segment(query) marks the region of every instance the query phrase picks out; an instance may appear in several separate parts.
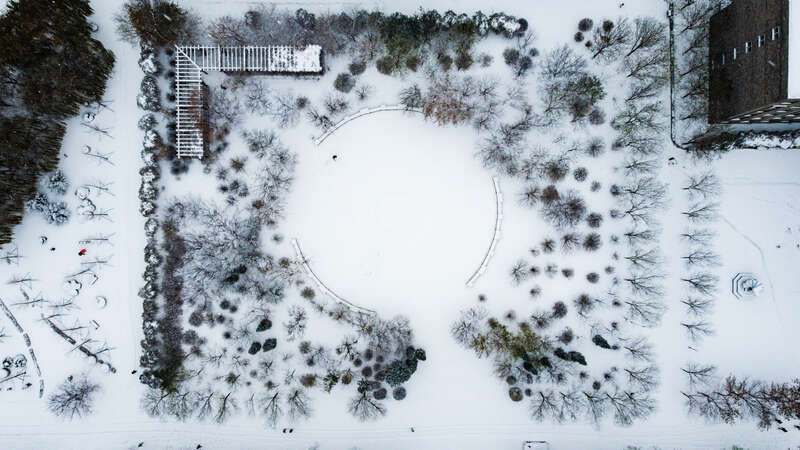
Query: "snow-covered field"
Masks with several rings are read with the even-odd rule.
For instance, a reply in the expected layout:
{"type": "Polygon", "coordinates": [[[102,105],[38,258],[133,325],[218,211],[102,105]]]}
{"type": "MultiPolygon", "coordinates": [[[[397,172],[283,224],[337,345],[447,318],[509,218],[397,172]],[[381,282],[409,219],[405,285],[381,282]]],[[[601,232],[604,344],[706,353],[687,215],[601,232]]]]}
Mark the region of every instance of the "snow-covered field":
{"type": "MultiPolygon", "coordinates": [[[[463,309],[478,305],[478,294],[486,295],[486,308],[499,317],[511,308],[527,312],[562,297],[572,307],[573,284],[543,281],[546,299],[532,300],[508,279],[512,264],[551,233],[537,211],[518,206],[519,182],[499,179],[503,208],[497,212],[491,173],[474,157],[477,134],[469,127],[440,127],[413,112],[386,111],[367,115],[342,126],[317,147],[312,140],[319,132],[306,124],[282,137],[299,161],[286,215],[278,230],[285,236],[280,252],[293,256],[291,240],[296,238],[313,271],[326,286],[344,299],[387,316],[407,315],[428,358],[408,384],[408,399],[390,404],[386,417],[364,424],[345,412],[346,392],[314,392],[314,414],[288,434],[264,426],[263,421],[241,414],[223,425],[151,419],[138,405],[145,389],[133,371],[138,368],[142,333],[140,288],[145,240],[137,196],[142,132],[135,125],[142,112],[135,108],[139,82],[138,51],[116,37],[112,19],[122,2],[96,0],[94,21],[101,25],[97,36],[118,58],[107,90],[108,108],[99,111],[93,123],[108,128],[113,138],[91,134],[78,117],[70,122],[60,165],[72,183],[64,199],[75,208],[74,187],[107,181],[113,194],[92,191],[91,200],[112,219],[87,221],[74,213],[70,223],[58,228],[29,213],[15,231],[14,244],[22,257],[17,265],[0,264],[0,298],[9,305],[22,299],[20,288],[5,281],[28,274],[35,279],[24,291],[49,298],[66,297],[65,275],[81,271],[86,258],[110,257],[108,265],[96,267],[97,283],[85,279],[72,316],[89,329],[95,346],[107,343],[116,373],[108,373],[51,331],[41,317],[47,310],[16,306],[11,309],[29,337],[41,368],[46,395],[68,375],[88,370],[103,386],[92,416],[67,423],[47,412],[45,399],[38,398],[38,379],[29,366],[31,389],[0,392],[0,449],[68,448],[80,449],[141,448],[308,448],[318,443],[321,449],[519,449],[525,440],[547,440],[551,449],[621,449],[628,445],[664,448],[793,448],[800,445],[800,432],[758,431],[754,423],[709,424],[687,415],[680,392],[686,383],[680,369],[688,361],[716,364],[720,373],[783,381],[800,374],[796,326],[800,321],[798,270],[800,256],[800,151],[732,151],[719,160],[697,166],[679,149],[668,147],[657,157],[662,181],[670,184],[670,206],[659,214],[662,224],[661,247],[666,265],[665,302],[668,309],[659,326],[645,332],[654,346],[662,382],[655,393],[656,411],[645,420],[623,428],[606,420],[599,428],[580,421],[560,425],[530,421],[527,402],[510,402],[506,385],[492,374],[491,364],[458,345],[450,335],[450,325],[463,309]],[[709,166],[723,183],[714,247],[721,257],[716,307],[709,319],[715,331],[694,351],[680,323],[684,318],[680,233],[687,227],[683,212],[689,203],[680,188],[688,176],[709,166]],[[739,272],[753,272],[765,285],[765,293],[753,300],[738,300],[730,293],[729,282],[739,272]],[[491,243],[498,213],[502,215],[500,238],[485,273],[471,287],[465,284],[482,262],[491,243]],[[85,145],[112,155],[113,166],[81,154],[85,145]],[[99,233],[112,234],[112,244],[87,245],[78,242],[99,233]],[[101,309],[94,304],[97,296],[107,297],[108,305],[101,309]]],[[[633,0],[620,7],[617,0],[543,2],[430,0],[427,4],[314,2],[301,5],[316,12],[356,6],[411,13],[419,7],[468,11],[489,8],[527,18],[536,33],[536,47],[544,52],[571,40],[577,21],[584,17],[665,16],[665,3],[659,0],[633,0]]],[[[196,163],[179,181],[165,173],[163,198],[190,194],[222,200],[196,163]]],[[[277,79],[270,87],[295,89],[314,100],[328,91],[348,60],[325,61],[333,67],[320,81],[277,79]]],[[[371,99],[353,108],[395,103],[405,80],[383,76],[372,67],[361,77],[376,89],[371,99]]],[[[614,175],[610,166],[582,158],[590,173],[583,190],[596,178],[604,183],[600,194],[586,194],[588,208],[606,213],[613,203],[606,191],[614,175]]],[[[602,271],[615,248],[608,242],[597,254],[576,253],[560,264],[575,268],[577,284],[590,271],[602,271]]],[[[253,2],[182,1],[206,18],[242,13],[253,2]]],[[[2,315],[0,325],[10,337],[0,343],[0,357],[27,352],[24,340],[2,315]]],[[[306,335],[314,340],[337,339],[339,331],[325,319],[312,314],[306,335]]],[[[496,67],[502,65],[503,40],[489,37],[479,48],[494,54],[496,67]]],[[[605,105],[612,109],[623,88],[610,86],[605,105]]],[[[584,139],[586,130],[567,128],[564,133],[584,139]]],[[[258,118],[248,117],[245,128],[259,128],[258,118]]],[[[611,285],[605,278],[594,288],[600,293],[611,285]]],[[[608,143],[612,132],[608,125],[599,128],[608,143]]],[[[292,302],[303,301],[293,292],[292,302]]]]}

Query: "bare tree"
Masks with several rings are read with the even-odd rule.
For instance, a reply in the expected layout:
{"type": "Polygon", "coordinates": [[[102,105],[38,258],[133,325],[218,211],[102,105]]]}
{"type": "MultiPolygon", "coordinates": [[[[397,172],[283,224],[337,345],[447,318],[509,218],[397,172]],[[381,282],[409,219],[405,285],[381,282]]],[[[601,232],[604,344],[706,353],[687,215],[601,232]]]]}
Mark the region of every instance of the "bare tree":
{"type": "Polygon", "coordinates": [[[19,265],[19,261],[22,257],[19,253],[18,246],[11,244],[6,248],[4,250],[2,256],[0,256],[0,260],[4,261],[9,265],[13,264],[19,265]]]}
{"type": "Polygon", "coordinates": [[[688,268],[697,267],[711,267],[720,265],[719,255],[706,248],[701,247],[692,249],[689,253],[681,257],[688,268]]]}
{"type": "Polygon", "coordinates": [[[628,241],[628,244],[633,247],[636,246],[651,243],[657,240],[659,234],[658,230],[651,228],[634,228],[624,233],[624,235],[628,241]]]}
{"type": "Polygon", "coordinates": [[[655,408],[655,401],[644,392],[635,392],[618,390],[613,393],[606,392],[605,395],[614,412],[614,420],[618,425],[625,426],[630,426],[635,419],[639,419],[647,417],[655,408]]]}
{"type": "Polygon", "coordinates": [[[348,411],[359,420],[363,422],[375,420],[385,415],[386,411],[385,406],[374,398],[369,390],[363,390],[363,392],[359,392],[354,398],[352,398],[348,406],[348,411]]]}
{"type": "Polygon", "coordinates": [[[613,128],[621,133],[630,135],[639,133],[646,134],[661,133],[663,126],[660,120],[662,108],[660,100],[655,102],[627,102],[625,109],[612,120],[611,125],[613,128]]]}
{"type": "Polygon", "coordinates": [[[592,60],[600,56],[602,60],[609,62],[616,58],[623,51],[623,47],[630,42],[631,34],[631,30],[626,18],[622,17],[617,19],[616,25],[613,22],[607,21],[601,26],[596,27],[593,36],[593,48],[592,60]]]}
{"type": "Polygon", "coordinates": [[[641,50],[647,50],[659,46],[663,46],[666,41],[665,25],[652,18],[646,17],[644,18],[636,18],[634,21],[634,30],[631,37],[631,44],[625,56],[626,58],[641,50]]]}
{"type": "Polygon", "coordinates": [[[271,107],[269,108],[268,113],[278,124],[282,128],[292,127],[296,125],[300,117],[299,104],[299,98],[295,97],[291,92],[285,91],[275,95],[270,103],[271,107]]]}
{"type": "Polygon", "coordinates": [[[680,237],[690,243],[702,245],[709,245],[715,236],[715,234],[712,230],[703,228],[693,228],[687,230],[680,234],[680,237]]]}
{"type": "Polygon", "coordinates": [[[71,376],[59,385],[57,389],[48,399],[48,408],[53,414],[70,419],[79,418],[83,417],[91,413],[96,392],[100,392],[100,385],[89,379],[86,374],[81,374],[76,376],[71,376]]]}
{"type": "Polygon", "coordinates": [[[298,338],[302,338],[304,334],[307,321],[307,316],[305,310],[301,307],[297,305],[294,305],[289,308],[289,321],[284,323],[287,335],[287,340],[292,341],[298,338]]]}
{"type": "Polygon", "coordinates": [[[702,386],[709,386],[715,382],[716,370],[715,366],[707,364],[688,363],[686,366],[681,368],[681,371],[685,373],[688,379],[689,388],[691,389],[702,386]]]}
{"type": "Polygon", "coordinates": [[[652,346],[646,337],[637,337],[625,343],[622,347],[628,352],[626,355],[635,360],[647,362],[652,362],[653,356],[653,351],[652,346]]]}
{"type": "Polygon", "coordinates": [[[659,266],[663,261],[658,247],[653,247],[648,249],[637,247],[633,249],[632,254],[623,257],[630,262],[632,268],[642,270],[650,270],[659,266]]]}
{"type": "Polygon", "coordinates": [[[101,152],[97,150],[91,149],[93,148],[85,144],[84,149],[82,154],[90,157],[95,159],[99,164],[106,163],[113,166],[114,164],[111,158],[113,156],[113,152],[101,152]]]}
{"type": "Polygon", "coordinates": [[[535,391],[531,397],[530,407],[531,417],[540,422],[544,421],[546,419],[551,419],[558,420],[558,402],[556,394],[551,390],[547,390],[545,391],[535,391]]]}
{"type": "Polygon", "coordinates": [[[283,410],[281,405],[280,390],[276,390],[273,392],[266,392],[258,398],[259,404],[259,410],[269,427],[274,428],[282,416],[283,410]]]}
{"type": "Polygon", "coordinates": [[[691,322],[681,322],[681,324],[685,329],[690,339],[694,342],[702,340],[702,338],[713,334],[713,330],[709,322],[702,320],[699,320],[691,322]]]}
{"type": "Polygon", "coordinates": [[[454,322],[451,326],[451,334],[456,341],[465,346],[469,345],[483,330],[482,324],[488,314],[486,308],[479,307],[477,308],[472,308],[461,311],[461,315],[458,321],[454,322]]]}
{"type": "Polygon", "coordinates": [[[713,298],[688,296],[688,297],[680,302],[686,305],[687,313],[696,316],[703,316],[710,312],[711,309],[713,308],[714,302],[713,298]]]}
{"type": "Polygon", "coordinates": [[[251,79],[245,83],[245,96],[244,105],[247,111],[252,114],[265,115],[269,114],[273,107],[268,87],[263,82],[251,79]]]}
{"type": "Polygon", "coordinates": [[[525,281],[530,275],[528,263],[524,260],[520,259],[512,267],[509,273],[515,285],[518,285],[525,281]]]}
{"type": "MultiPolygon", "coordinates": [[[[662,89],[666,83],[666,79],[659,77],[649,77],[642,80],[634,81],[631,85],[631,89],[628,95],[625,99],[625,102],[632,102],[650,99],[660,95],[662,89]]],[[[634,72],[632,67],[628,75],[634,76],[640,72],[634,72]]],[[[649,68],[646,66],[636,66],[640,69],[649,68]]]]}
{"type": "Polygon", "coordinates": [[[663,275],[650,271],[646,272],[640,271],[632,271],[627,276],[622,278],[626,283],[634,295],[649,297],[659,297],[664,294],[660,281],[663,277],[663,275]]]}
{"type": "Polygon", "coordinates": [[[309,396],[304,389],[295,386],[289,393],[286,400],[288,411],[288,416],[292,422],[302,418],[309,418],[313,410],[312,410],[309,396]]]}
{"type": "Polygon", "coordinates": [[[691,289],[702,295],[709,296],[713,295],[719,281],[719,277],[713,274],[706,272],[692,273],[688,278],[681,278],[681,280],[688,284],[691,289]]]}
{"type": "Polygon", "coordinates": [[[646,392],[655,389],[659,383],[659,374],[658,367],[654,365],[647,365],[643,366],[625,368],[624,371],[628,376],[629,383],[640,391],[646,392]]]}
{"type": "Polygon", "coordinates": [[[219,424],[225,423],[230,416],[236,413],[239,409],[238,403],[235,396],[233,396],[233,390],[225,395],[217,395],[217,402],[215,418],[215,422],[219,424]]]}
{"type": "Polygon", "coordinates": [[[586,415],[590,422],[594,424],[599,424],[605,415],[607,408],[606,398],[597,391],[580,391],[584,398],[584,403],[586,407],[586,415]]]}

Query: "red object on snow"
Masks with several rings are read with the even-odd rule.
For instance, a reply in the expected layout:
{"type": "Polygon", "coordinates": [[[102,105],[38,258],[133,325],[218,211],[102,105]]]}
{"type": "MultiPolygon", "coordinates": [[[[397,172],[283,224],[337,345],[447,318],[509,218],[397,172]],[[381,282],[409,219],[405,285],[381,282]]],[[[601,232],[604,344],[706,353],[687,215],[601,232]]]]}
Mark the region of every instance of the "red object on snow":
{"type": "Polygon", "coordinates": [[[79,251],[79,255],[81,256],[85,255],[86,251],[86,249],[82,249],[79,251]]]}

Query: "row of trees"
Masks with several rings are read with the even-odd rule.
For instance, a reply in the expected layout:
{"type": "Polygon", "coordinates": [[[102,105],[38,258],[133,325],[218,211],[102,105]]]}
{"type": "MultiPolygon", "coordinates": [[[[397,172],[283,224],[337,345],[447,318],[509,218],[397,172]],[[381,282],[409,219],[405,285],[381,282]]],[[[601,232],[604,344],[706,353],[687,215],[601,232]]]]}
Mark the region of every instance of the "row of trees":
{"type": "Polygon", "coordinates": [[[71,0],[60,2],[55,6],[44,0],[16,0],[9,2],[0,20],[0,46],[3,50],[0,61],[0,147],[15,150],[0,153],[0,169],[3,173],[0,185],[0,245],[10,242],[12,228],[21,221],[25,203],[34,196],[41,175],[57,168],[61,144],[65,131],[65,120],[77,114],[82,105],[101,100],[114,63],[114,55],[93,38],[88,18],[93,13],[88,0],[71,0]]]}
{"type": "Polygon", "coordinates": [[[689,412],[714,422],[720,421],[731,424],[744,420],[757,420],[759,428],[766,430],[775,426],[785,432],[788,425],[783,422],[800,419],[800,379],[789,382],[768,382],[729,375],[723,380],[719,380],[716,367],[709,365],[689,364],[681,369],[687,378],[689,388],[681,392],[689,412]]]}

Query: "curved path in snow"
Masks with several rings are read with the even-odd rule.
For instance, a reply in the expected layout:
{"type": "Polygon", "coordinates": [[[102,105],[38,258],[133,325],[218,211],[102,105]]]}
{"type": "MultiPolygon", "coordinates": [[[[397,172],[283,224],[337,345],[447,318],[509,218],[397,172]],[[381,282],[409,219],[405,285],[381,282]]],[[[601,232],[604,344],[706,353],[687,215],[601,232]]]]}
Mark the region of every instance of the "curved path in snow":
{"type": "Polygon", "coordinates": [[[381,105],[374,107],[362,109],[344,118],[340,121],[326,130],[322,135],[314,139],[314,144],[318,146],[329,136],[345,124],[360,117],[378,112],[387,111],[404,111],[422,113],[422,110],[418,108],[409,108],[401,104],[394,105],[381,105]]]}
{"type": "Polygon", "coordinates": [[[502,197],[502,193],[500,189],[498,178],[496,176],[492,178],[496,201],[496,218],[493,236],[488,250],[478,268],[466,282],[466,287],[471,287],[486,270],[489,262],[495,251],[499,239],[503,216],[502,209],[502,205],[503,201],[502,197]]]}
{"type": "Polygon", "coordinates": [[[307,259],[300,248],[298,240],[295,237],[292,242],[297,258],[300,260],[306,272],[315,282],[319,288],[321,290],[327,295],[339,303],[343,304],[349,308],[365,314],[374,315],[375,311],[354,304],[341,297],[326,286],[313,271],[308,263],[307,259]]]}

